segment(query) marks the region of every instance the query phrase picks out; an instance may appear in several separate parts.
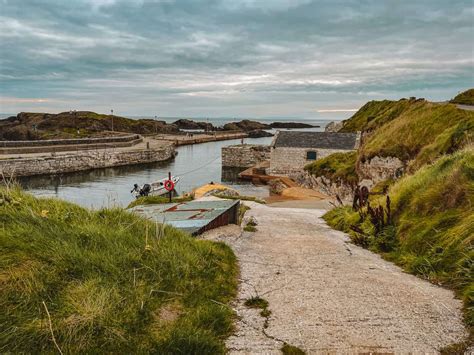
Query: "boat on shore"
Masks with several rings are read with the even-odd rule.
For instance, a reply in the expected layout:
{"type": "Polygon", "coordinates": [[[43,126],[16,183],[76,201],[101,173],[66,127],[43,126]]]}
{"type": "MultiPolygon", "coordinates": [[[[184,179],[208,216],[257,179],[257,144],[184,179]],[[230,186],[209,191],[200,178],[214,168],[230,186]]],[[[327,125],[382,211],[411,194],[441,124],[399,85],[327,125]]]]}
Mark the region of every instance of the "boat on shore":
{"type": "Polygon", "coordinates": [[[173,191],[180,180],[180,177],[176,176],[172,176],[171,179],[165,178],[156,181],[149,184],[145,184],[141,187],[137,184],[135,184],[133,189],[132,189],[131,193],[134,193],[136,198],[147,196],[160,196],[173,191]]]}

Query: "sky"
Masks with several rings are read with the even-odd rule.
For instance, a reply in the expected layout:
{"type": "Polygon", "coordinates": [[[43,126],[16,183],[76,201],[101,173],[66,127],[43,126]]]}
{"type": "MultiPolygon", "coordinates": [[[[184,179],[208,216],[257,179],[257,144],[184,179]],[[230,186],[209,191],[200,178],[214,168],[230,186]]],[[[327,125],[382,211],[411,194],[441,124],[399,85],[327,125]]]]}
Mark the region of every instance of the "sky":
{"type": "Polygon", "coordinates": [[[460,91],[474,86],[474,1],[452,0],[187,0],[0,0],[0,112],[60,112],[72,109],[85,110],[131,116],[214,117],[253,117],[346,118],[369,100],[392,99],[413,96],[439,101],[450,99],[460,91]]]}

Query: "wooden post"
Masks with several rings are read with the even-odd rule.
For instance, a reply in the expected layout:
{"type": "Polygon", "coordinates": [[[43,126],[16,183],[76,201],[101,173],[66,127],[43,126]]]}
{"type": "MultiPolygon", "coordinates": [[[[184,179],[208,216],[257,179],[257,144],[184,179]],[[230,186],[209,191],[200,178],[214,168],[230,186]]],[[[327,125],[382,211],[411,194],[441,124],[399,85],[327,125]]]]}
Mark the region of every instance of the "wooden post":
{"type": "MultiPolygon", "coordinates": [[[[171,204],[172,200],[172,192],[170,189],[169,194],[169,201],[171,204]]],[[[171,171],[170,173],[169,171],[168,176],[169,181],[171,181],[171,171]]]]}

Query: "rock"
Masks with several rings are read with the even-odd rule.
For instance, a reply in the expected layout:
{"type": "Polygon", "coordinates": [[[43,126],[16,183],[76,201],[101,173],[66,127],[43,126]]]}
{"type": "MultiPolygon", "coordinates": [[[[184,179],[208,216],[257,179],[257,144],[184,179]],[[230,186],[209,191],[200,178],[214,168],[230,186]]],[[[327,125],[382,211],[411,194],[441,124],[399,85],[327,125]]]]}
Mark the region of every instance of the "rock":
{"type": "Polygon", "coordinates": [[[273,137],[273,134],[269,132],[262,130],[254,130],[249,132],[248,133],[248,137],[251,138],[272,137],[273,137]]]}
{"type": "Polygon", "coordinates": [[[287,186],[279,179],[274,179],[267,182],[270,188],[270,192],[274,194],[280,195],[287,186]]]}
{"type": "Polygon", "coordinates": [[[64,112],[56,114],[40,113],[29,113],[23,112],[18,114],[16,118],[10,117],[8,119],[0,120],[0,140],[64,139],[81,137],[80,138],[104,136],[121,132],[142,134],[165,133],[177,133],[179,130],[176,125],[151,119],[141,119],[137,120],[114,115],[107,115],[86,111],[79,111],[75,112],[64,112]]]}
{"type": "Polygon", "coordinates": [[[205,122],[197,122],[192,120],[186,119],[180,119],[172,123],[175,125],[180,129],[191,130],[200,130],[211,131],[215,130],[215,128],[212,124],[205,122]]]}
{"type": "Polygon", "coordinates": [[[223,128],[225,130],[240,130],[248,132],[251,131],[258,130],[271,129],[270,125],[264,124],[256,121],[246,120],[241,120],[243,121],[229,123],[224,125],[223,128]]]}
{"type": "Polygon", "coordinates": [[[343,126],[343,121],[336,122],[332,121],[333,122],[328,123],[325,128],[325,132],[338,132],[343,126]]]}

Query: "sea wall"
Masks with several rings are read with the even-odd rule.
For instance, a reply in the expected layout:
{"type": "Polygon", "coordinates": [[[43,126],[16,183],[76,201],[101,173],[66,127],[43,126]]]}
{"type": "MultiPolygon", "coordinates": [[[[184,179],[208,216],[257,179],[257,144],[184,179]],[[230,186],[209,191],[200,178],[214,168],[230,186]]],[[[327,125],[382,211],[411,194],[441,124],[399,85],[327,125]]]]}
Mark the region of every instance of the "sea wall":
{"type": "Polygon", "coordinates": [[[93,144],[108,143],[125,142],[129,142],[134,141],[141,138],[141,136],[137,134],[122,134],[118,133],[114,136],[109,137],[91,138],[85,138],[63,139],[41,140],[15,141],[0,141],[0,147],[38,147],[60,145],[72,145],[93,144]]]}
{"type": "Polygon", "coordinates": [[[135,150],[123,150],[108,149],[89,151],[83,151],[47,156],[0,160],[0,173],[5,177],[26,176],[56,174],[117,166],[129,165],[163,161],[173,158],[175,155],[175,150],[174,145],[165,145],[159,148],[135,150]]]}
{"type": "Polygon", "coordinates": [[[222,148],[222,167],[233,167],[246,168],[254,166],[259,163],[266,160],[270,160],[270,146],[262,145],[258,145],[243,144],[239,145],[235,145],[222,148]]]}

